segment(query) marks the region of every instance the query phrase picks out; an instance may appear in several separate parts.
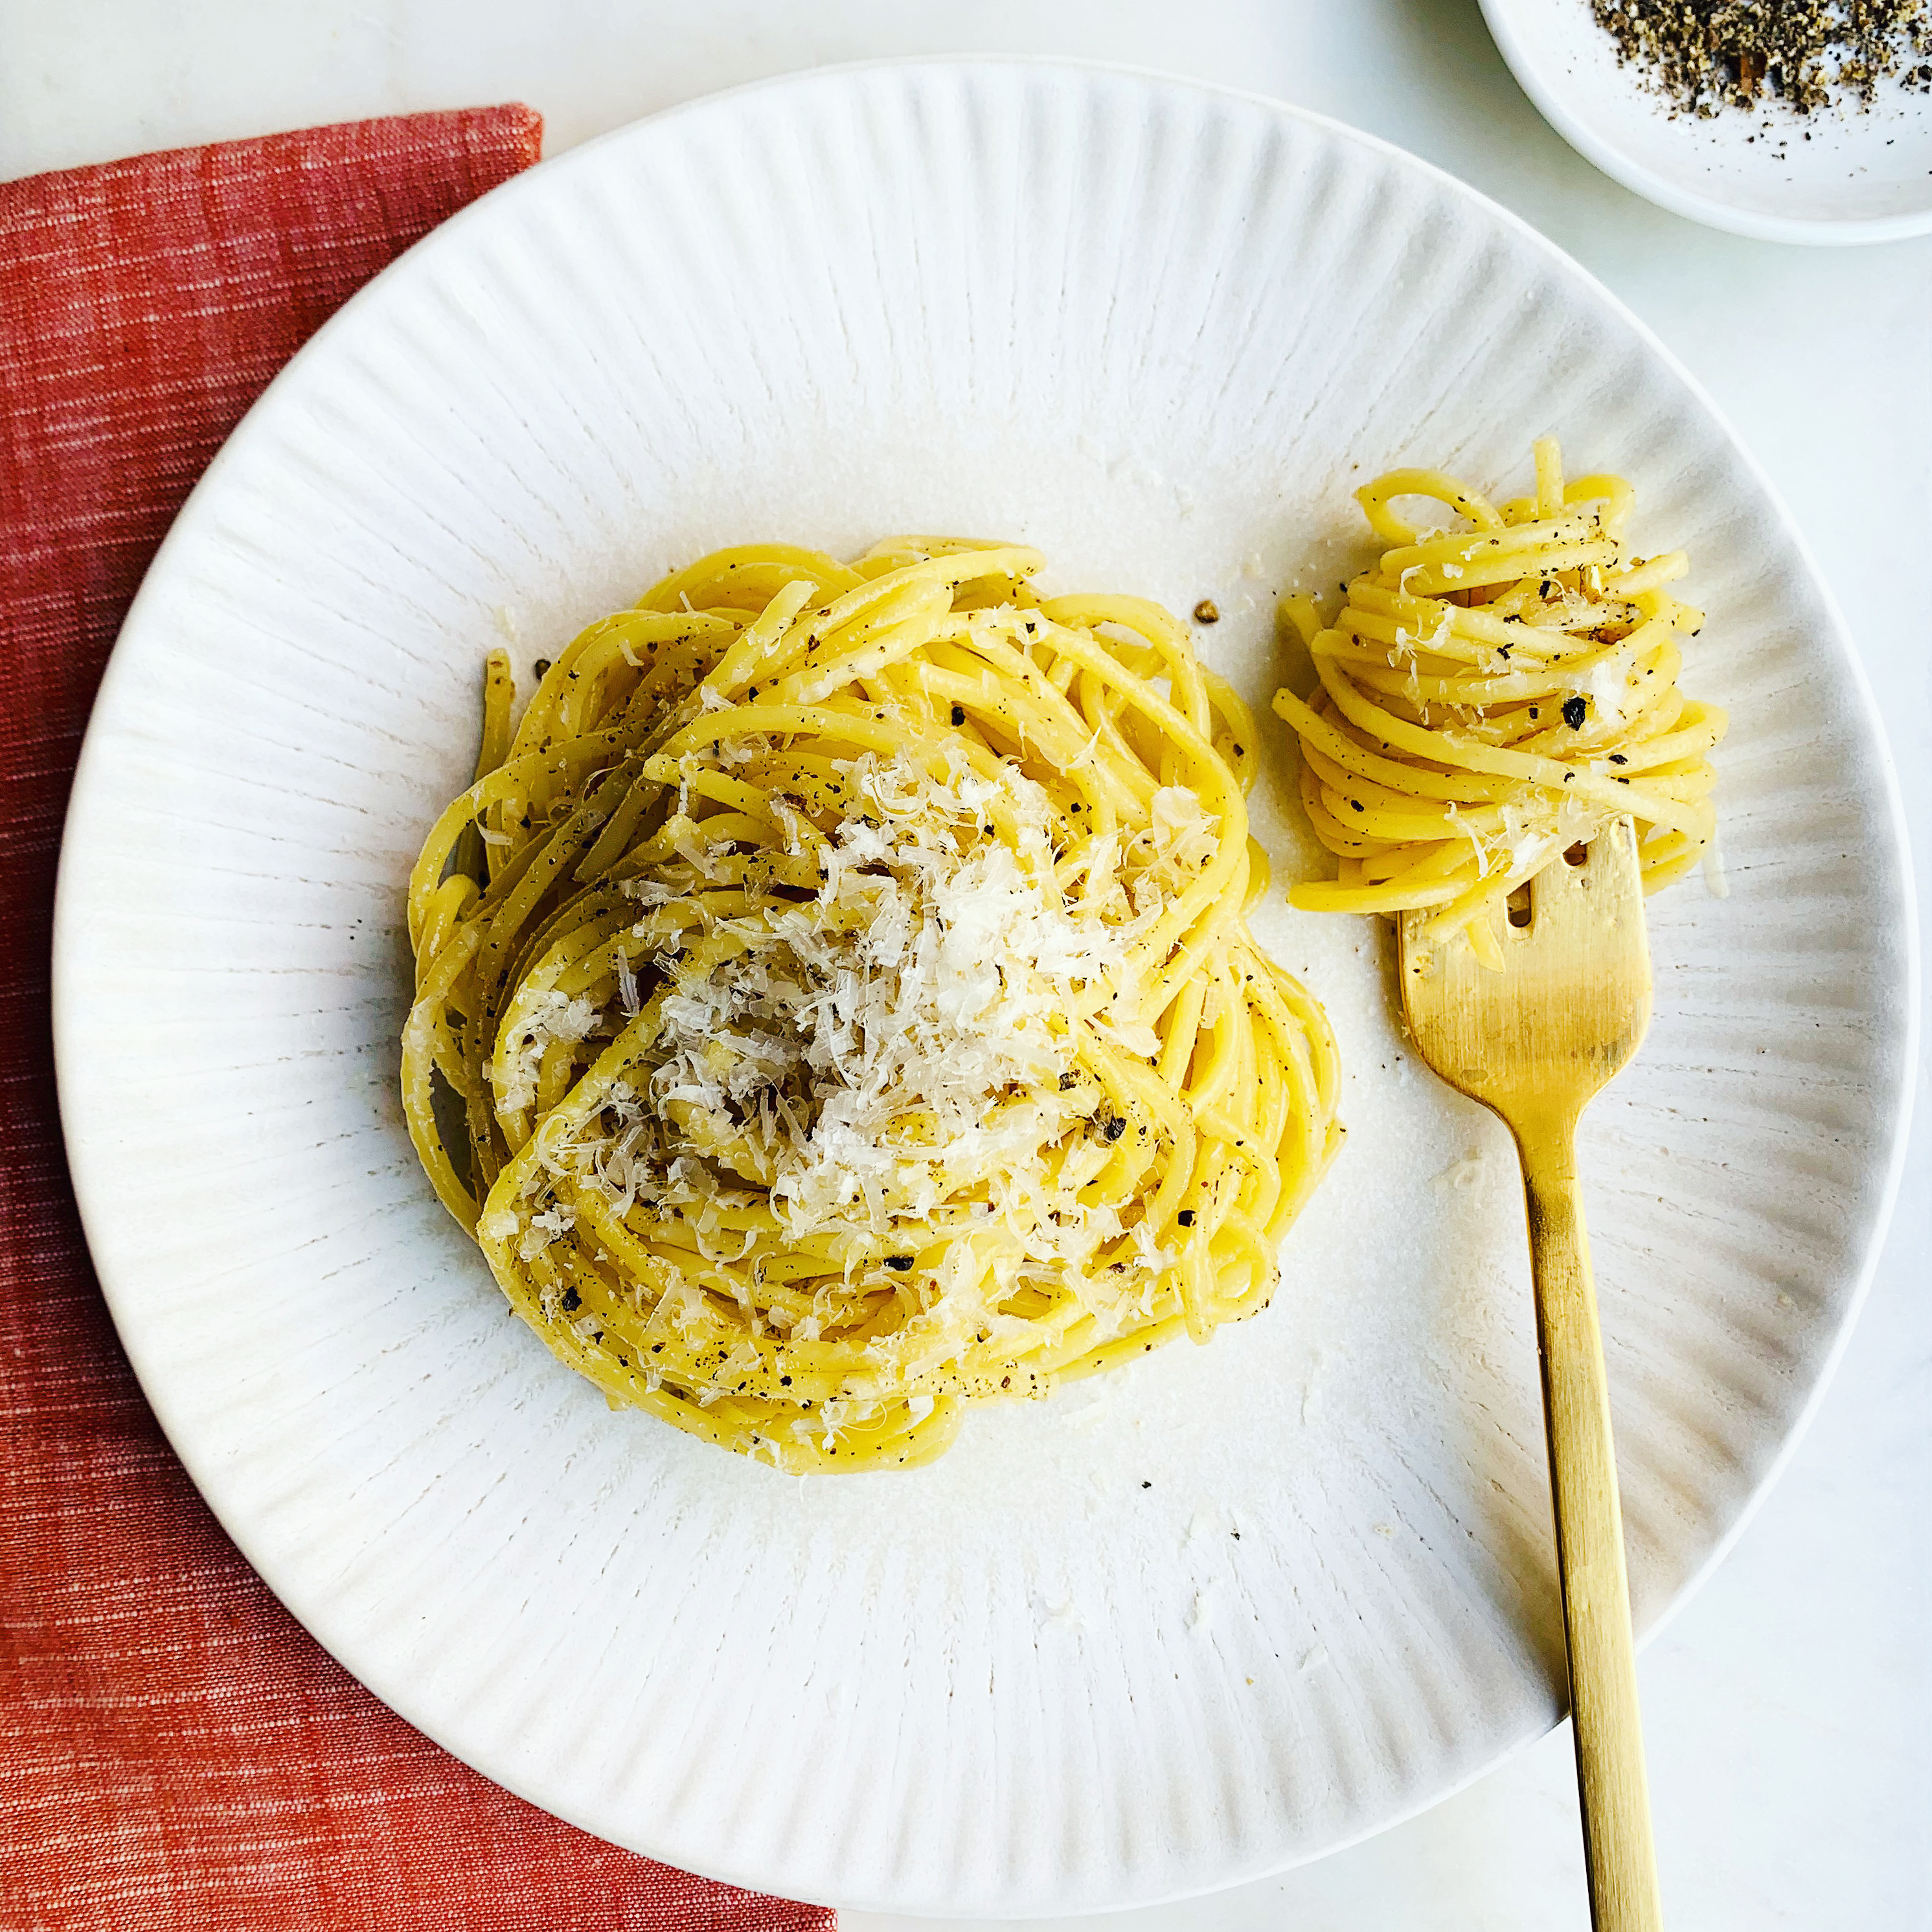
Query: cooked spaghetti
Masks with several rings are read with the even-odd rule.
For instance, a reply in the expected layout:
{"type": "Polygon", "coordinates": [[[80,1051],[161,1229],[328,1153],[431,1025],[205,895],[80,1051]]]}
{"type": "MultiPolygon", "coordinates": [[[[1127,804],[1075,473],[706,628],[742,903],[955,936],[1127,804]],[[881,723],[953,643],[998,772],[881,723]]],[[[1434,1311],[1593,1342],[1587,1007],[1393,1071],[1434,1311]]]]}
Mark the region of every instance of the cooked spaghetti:
{"type": "Polygon", "coordinates": [[[1337,1145],[1336,1051],[1320,1008],[1252,944],[1243,915],[1267,879],[1243,802],[1256,757],[1252,718],[1160,607],[1127,596],[1036,596],[1037,553],[1014,547],[902,538],[850,565],[776,545],[710,555],[585,632],[548,668],[513,734],[508,663],[492,654],[477,780],[441,814],[413,871],[408,904],[419,990],[404,1036],[403,1094],[414,1143],[442,1201],[477,1239],[503,1292],[555,1353],[609,1398],[794,1472],[914,1463],[946,1448],[967,1400],[1028,1395],[1257,1310],[1273,1292],[1278,1244],[1337,1145]]]}
{"type": "Polygon", "coordinates": [[[1384,551],[1376,566],[1346,586],[1340,614],[1325,623],[1311,598],[1289,598],[1282,609],[1311,652],[1320,682],[1308,701],[1282,689],[1273,704],[1300,740],[1300,794],[1318,838],[1341,861],[1336,880],[1296,884],[1291,902],[1311,910],[1388,913],[1435,908],[1426,931],[1437,938],[1466,929],[1479,956],[1500,965],[1490,909],[1564,850],[1623,814],[1635,820],[1645,889],[1655,890],[1714,854],[1711,752],[1726,728],[1724,711],[1684,696],[1678,685],[1683,639],[1699,630],[1703,616],[1668,590],[1689,568],[1682,551],[1636,556],[1624,537],[1634,493],[1622,478],[1596,474],[1565,483],[1556,442],[1536,443],[1534,494],[1497,506],[1438,471],[1396,470],[1356,492],[1384,551]],[[1418,534],[1391,506],[1406,497],[1434,500],[1459,526],[1418,534]]]}

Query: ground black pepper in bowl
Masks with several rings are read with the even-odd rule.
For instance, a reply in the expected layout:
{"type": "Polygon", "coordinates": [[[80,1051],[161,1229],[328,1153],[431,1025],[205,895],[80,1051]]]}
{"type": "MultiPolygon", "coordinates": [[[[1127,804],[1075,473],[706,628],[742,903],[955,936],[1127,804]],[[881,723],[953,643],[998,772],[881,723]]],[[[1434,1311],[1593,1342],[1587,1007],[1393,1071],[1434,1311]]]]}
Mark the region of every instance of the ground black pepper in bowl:
{"type": "Polygon", "coordinates": [[[1774,100],[1803,115],[1850,104],[1869,109],[1880,80],[1894,76],[1909,88],[1932,92],[1932,30],[1923,0],[1592,0],[1592,13],[1616,43],[1619,64],[1647,70],[1646,79],[1677,112],[1711,118],[1729,106],[1753,110],[1774,100]]]}

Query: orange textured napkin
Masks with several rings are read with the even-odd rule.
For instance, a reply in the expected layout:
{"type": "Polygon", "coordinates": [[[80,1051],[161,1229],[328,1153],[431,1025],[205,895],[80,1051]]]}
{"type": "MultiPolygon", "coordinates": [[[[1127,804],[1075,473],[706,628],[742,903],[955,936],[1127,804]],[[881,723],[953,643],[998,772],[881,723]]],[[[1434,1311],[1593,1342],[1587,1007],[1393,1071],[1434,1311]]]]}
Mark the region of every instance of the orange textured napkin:
{"type": "Polygon", "coordinates": [[[535,1810],[460,1765],[371,1698],[289,1617],[224,1536],[166,1444],[121,1353],[84,1249],[58,1139],[48,1014],[48,956],[56,848],[80,739],[110,644],[152,554],[189,488],[242,413],[295,349],[356,288],[441,220],[538,158],[541,119],[524,106],[364,122],[188,150],[0,184],[0,1925],[8,1932],[369,1928],[527,1932],[783,1932],[832,1927],[830,1912],[751,1895],[637,1858],[535,1810]]]}

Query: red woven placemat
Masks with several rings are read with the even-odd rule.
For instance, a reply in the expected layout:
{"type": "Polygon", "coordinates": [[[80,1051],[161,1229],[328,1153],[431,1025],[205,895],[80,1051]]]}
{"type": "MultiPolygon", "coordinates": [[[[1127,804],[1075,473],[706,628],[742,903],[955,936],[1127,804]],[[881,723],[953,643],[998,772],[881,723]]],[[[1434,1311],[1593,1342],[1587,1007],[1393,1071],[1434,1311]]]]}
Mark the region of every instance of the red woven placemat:
{"type": "Polygon", "coordinates": [[[830,1912],[755,1897],[640,1860],[548,1817],[466,1769],[363,1691],[283,1610],[221,1533],[164,1442],[121,1353],[83,1247],[58,1138],[48,1010],[49,949],[56,849],[79,742],[110,644],[152,553],[189,488],[243,411],[293,351],[358,286],[439,222],[538,157],[539,117],[515,106],[361,123],[160,154],[0,185],[0,1928],[140,1932],[394,1926],[418,1932],[602,1932],[602,1928],[767,1932],[832,1927],[830,1912]]]}

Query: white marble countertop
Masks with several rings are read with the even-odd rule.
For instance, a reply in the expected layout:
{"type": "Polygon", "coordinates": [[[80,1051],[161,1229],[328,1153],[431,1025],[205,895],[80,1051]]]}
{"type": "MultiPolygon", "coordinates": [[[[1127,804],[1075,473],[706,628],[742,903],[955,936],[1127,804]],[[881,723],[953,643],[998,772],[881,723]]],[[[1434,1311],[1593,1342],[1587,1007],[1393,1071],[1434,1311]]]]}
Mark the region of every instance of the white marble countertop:
{"type": "MultiPolygon", "coordinates": [[[[1507,74],[1472,0],[0,0],[0,178],[154,148],[382,113],[522,98],[546,115],[550,152],[675,101],[810,64],[900,54],[1006,51],[1104,58],[1240,86],[1320,110],[1412,148],[1515,209],[1578,257],[1653,326],[1713,393],[1786,494],[1846,610],[1888,726],[1918,850],[1922,909],[1932,903],[1932,632],[1922,561],[1932,548],[1932,240],[1837,252],[1759,244],[1707,231],[1656,210],[1598,175],[1551,134],[1507,74]]],[[[1644,1652],[1641,1670],[1664,1893],[1672,1924],[1706,1931],[1899,1932],[1932,1925],[1932,1108],[1922,1105],[1904,1196],[1863,1316],[1806,1438],[1727,1561],[1644,1652]]],[[[1568,1739],[1561,1731],[1426,1815],[1313,1866],[1214,1898],[1088,1922],[1098,1931],[1558,1932],[1587,1926],[1568,1739]]],[[[846,1932],[908,1932],[936,1922],[848,1912],[846,1932]]]]}

